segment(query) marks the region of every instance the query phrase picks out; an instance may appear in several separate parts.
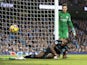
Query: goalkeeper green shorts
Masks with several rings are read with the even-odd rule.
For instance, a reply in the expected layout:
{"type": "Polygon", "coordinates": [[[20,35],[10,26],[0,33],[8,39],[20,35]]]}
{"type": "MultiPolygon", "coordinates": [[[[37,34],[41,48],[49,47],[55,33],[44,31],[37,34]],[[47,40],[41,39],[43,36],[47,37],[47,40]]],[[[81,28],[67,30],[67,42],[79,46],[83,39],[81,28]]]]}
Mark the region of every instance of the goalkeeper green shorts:
{"type": "Polygon", "coordinates": [[[69,33],[68,30],[63,30],[65,31],[59,31],[59,38],[61,39],[64,38],[62,39],[67,39],[69,37],[69,33]]]}

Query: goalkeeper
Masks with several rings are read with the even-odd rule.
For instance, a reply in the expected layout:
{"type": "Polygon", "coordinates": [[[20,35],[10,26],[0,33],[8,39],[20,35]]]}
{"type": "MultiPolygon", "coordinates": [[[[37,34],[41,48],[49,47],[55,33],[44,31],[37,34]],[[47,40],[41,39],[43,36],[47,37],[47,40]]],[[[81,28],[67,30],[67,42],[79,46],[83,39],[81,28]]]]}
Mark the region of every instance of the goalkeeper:
{"type": "Polygon", "coordinates": [[[76,36],[76,33],[73,25],[71,20],[71,17],[70,14],[67,12],[67,4],[64,4],[62,5],[62,11],[59,11],[59,41],[61,41],[61,43],[60,42],[57,42],[58,40],[56,41],[57,43],[53,44],[50,46],[51,50],[54,55],[54,57],[58,58],[58,56],[60,56],[60,54],[62,52],[63,53],[63,58],[66,58],[67,56],[66,56],[66,53],[68,48],[67,46],[68,40],[69,39],[69,31],[68,31],[68,27],[70,27],[72,29],[73,35],[76,36]],[[55,48],[57,48],[59,50],[60,49],[61,51],[59,54],[56,53],[55,48]],[[58,47],[63,46],[61,48],[58,47]]]}

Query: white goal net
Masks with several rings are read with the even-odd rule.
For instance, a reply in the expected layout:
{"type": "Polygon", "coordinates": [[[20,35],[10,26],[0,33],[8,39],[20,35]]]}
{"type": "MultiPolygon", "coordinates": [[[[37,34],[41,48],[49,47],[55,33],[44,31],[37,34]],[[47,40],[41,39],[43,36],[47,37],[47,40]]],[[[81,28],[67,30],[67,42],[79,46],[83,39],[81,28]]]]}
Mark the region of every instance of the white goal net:
{"type": "MultiPolygon", "coordinates": [[[[54,40],[54,34],[53,36],[54,28],[54,16],[55,18],[54,10],[50,9],[49,10],[45,9],[40,9],[39,6],[40,4],[45,5],[43,4],[48,5],[54,5],[54,0],[2,0],[0,3],[0,39],[2,40],[0,40],[2,47],[2,49],[4,45],[2,44],[6,44],[5,48],[6,47],[9,51],[8,46],[10,47],[12,45],[17,45],[17,43],[22,43],[18,46],[20,47],[24,47],[22,46],[27,47],[25,46],[33,43],[35,47],[33,48],[37,47],[35,44],[41,43],[39,44],[43,43],[41,42],[43,41],[48,44],[52,43],[54,40]],[[13,24],[17,24],[19,28],[19,32],[17,33],[12,33],[9,31],[9,27],[13,24]]],[[[14,48],[11,49],[15,50],[14,48]]],[[[3,50],[6,51],[6,50],[7,49],[3,50]]]]}

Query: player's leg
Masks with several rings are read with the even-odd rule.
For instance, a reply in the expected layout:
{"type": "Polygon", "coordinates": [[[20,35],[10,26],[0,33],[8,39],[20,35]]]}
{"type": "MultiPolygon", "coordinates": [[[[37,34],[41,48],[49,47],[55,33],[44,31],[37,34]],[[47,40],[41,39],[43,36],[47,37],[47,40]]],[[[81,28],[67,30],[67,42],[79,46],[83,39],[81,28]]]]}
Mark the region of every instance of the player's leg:
{"type": "Polygon", "coordinates": [[[25,56],[24,58],[44,58],[42,59],[46,58],[49,58],[53,56],[48,54],[51,52],[49,46],[48,48],[42,51],[41,51],[37,54],[33,54],[25,56]]]}
{"type": "Polygon", "coordinates": [[[35,58],[42,58],[45,53],[46,52],[42,51],[37,55],[36,54],[35,58]]]}
{"type": "Polygon", "coordinates": [[[59,58],[61,53],[61,46],[59,44],[60,47],[56,46],[55,50],[58,55],[59,58]]]}
{"type": "Polygon", "coordinates": [[[24,56],[24,58],[34,58],[36,56],[33,54],[28,55],[24,56]]]}
{"type": "Polygon", "coordinates": [[[48,59],[54,58],[54,55],[51,53],[50,53],[45,57],[48,59]]]}
{"type": "Polygon", "coordinates": [[[57,54],[55,50],[56,44],[54,43],[49,46],[51,47],[49,47],[54,56],[57,56],[57,54]]]}
{"type": "Polygon", "coordinates": [[[67,58],[67,51],[64,51],[63,54],[63,59],[67,58]]]}
{"type": "Polygon", "coordinates": [[[26,58],[42,58],[45,53],[46,52],[42,51],[37,54],[33,53],[29,55],[23,57],[26,58]]]}
{"type": "Polygon", "coordinates": [[[43,58],[44,59],[53,57],[53,55],[48,53],[51,53],[51,51],[49,47],[45,49],[39,53],[39,54],[34,57],[39,58],[43,58]]]}
{"type": "Polygon", "coordinates": [[[47,53],[47,54],[43,52],[39,53],[41,54],[35,56],[35,58],[45,59],[49,59],[54,57],[52,53],[47,53]]]}

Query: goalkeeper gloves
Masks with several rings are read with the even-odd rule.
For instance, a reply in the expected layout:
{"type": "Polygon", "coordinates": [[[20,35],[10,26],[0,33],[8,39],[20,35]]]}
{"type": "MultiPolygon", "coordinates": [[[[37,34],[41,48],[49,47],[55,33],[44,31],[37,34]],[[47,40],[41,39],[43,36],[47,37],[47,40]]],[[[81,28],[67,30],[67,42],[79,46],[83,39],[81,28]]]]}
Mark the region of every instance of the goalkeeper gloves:
{"type": "Polygon", "coordinates": [[[72,30],[74,36],[76,36],[76,32],[74,28],[72,30]]]}

